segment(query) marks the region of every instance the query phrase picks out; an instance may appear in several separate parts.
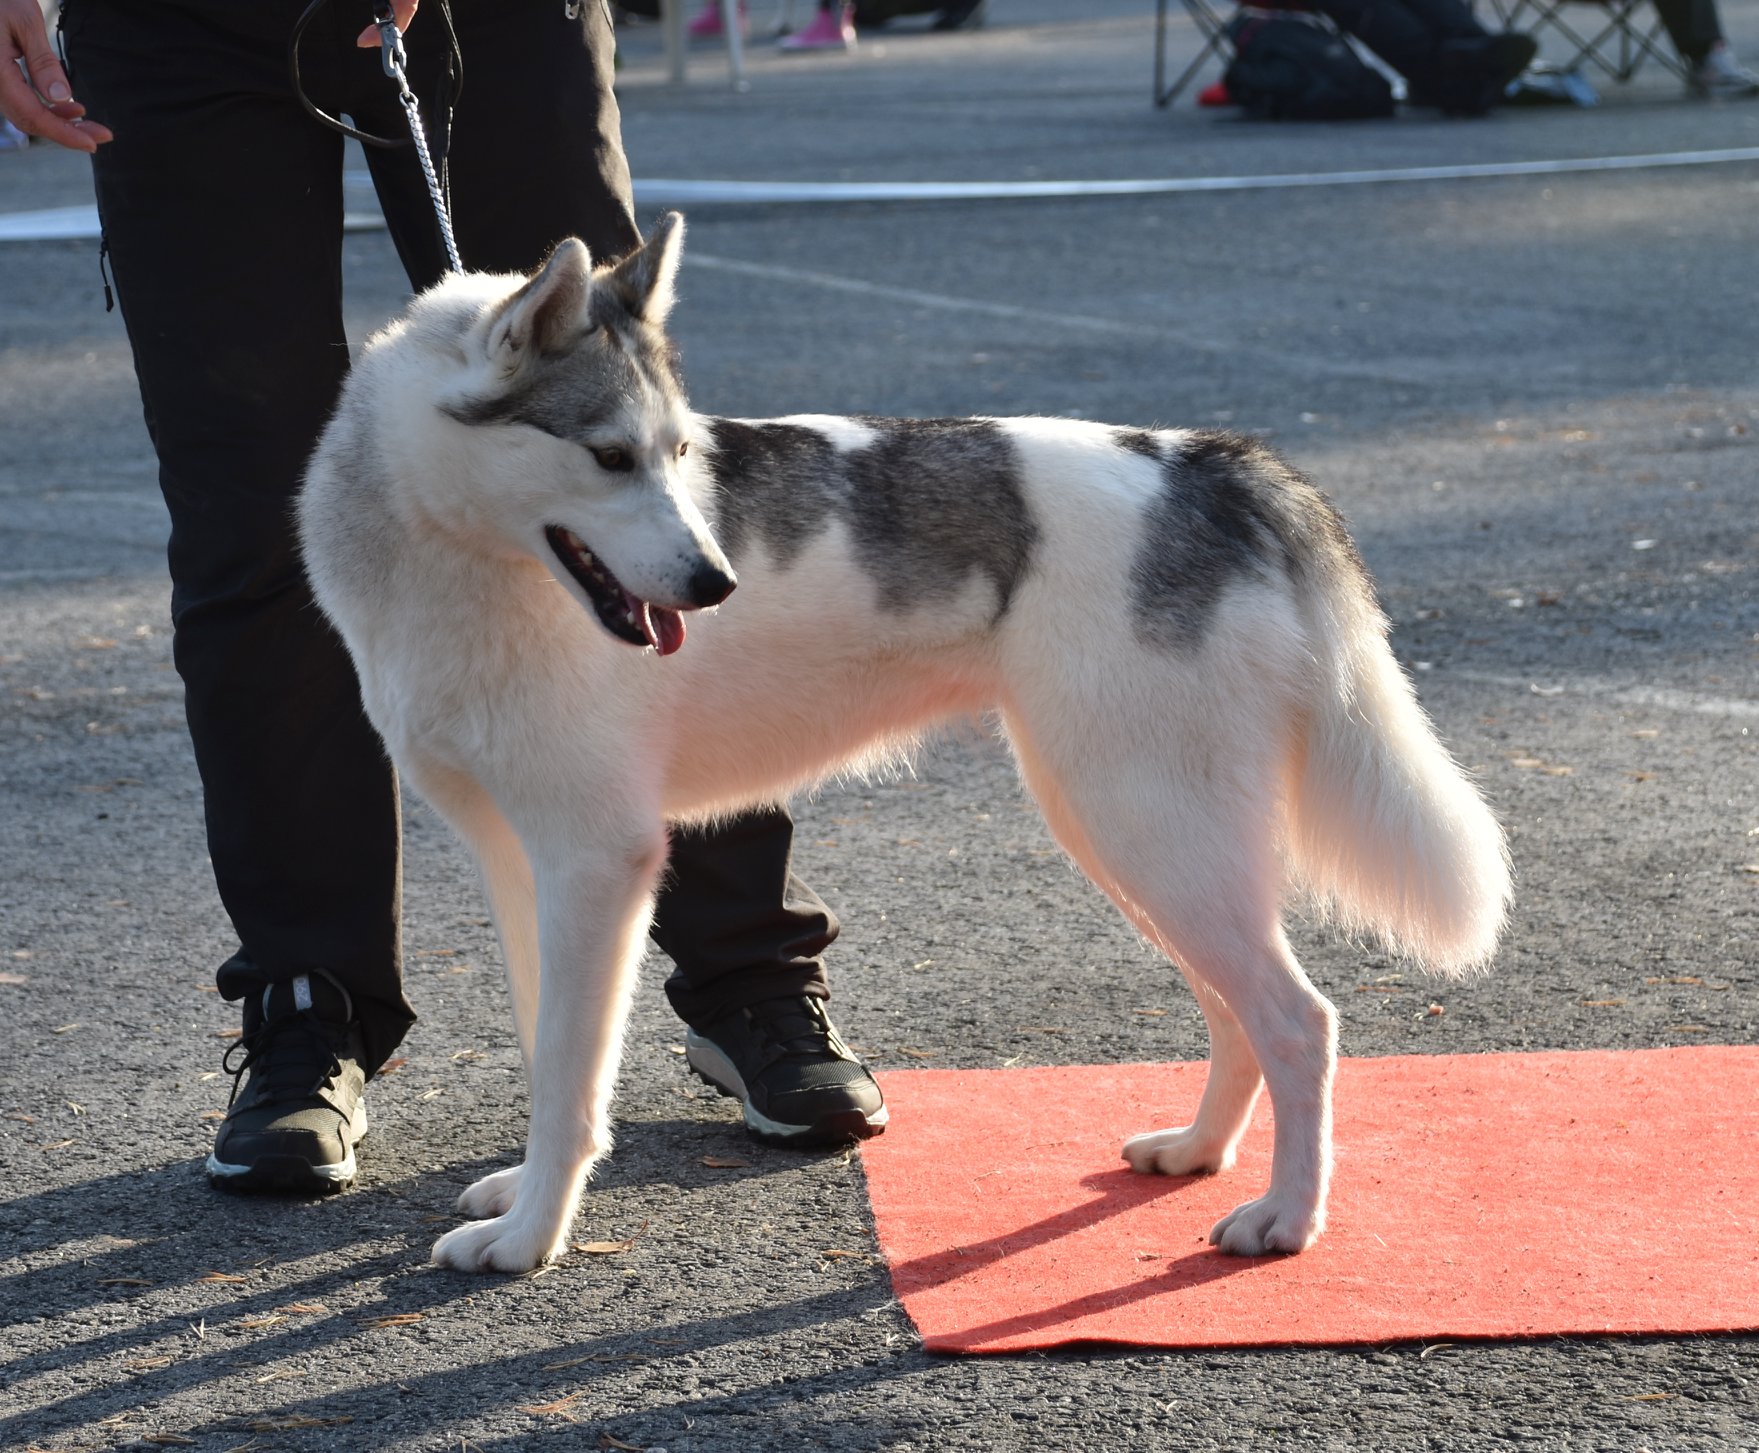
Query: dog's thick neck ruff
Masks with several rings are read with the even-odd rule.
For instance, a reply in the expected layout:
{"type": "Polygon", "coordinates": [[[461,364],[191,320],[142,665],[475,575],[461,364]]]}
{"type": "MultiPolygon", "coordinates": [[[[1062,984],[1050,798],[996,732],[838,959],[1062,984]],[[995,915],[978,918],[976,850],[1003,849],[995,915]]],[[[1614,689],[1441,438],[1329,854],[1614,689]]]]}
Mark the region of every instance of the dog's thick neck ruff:
{"type": "Polygon", "coordinates": [[[1433,733],[1391,653],[1368,576],[1325,496],[1259,443],[1219,432],[1127,429],[1055,419],[705,418],[689,412],[663,328],[682,230],[673,218],[631,259],[595,272],[579,243],[565,243],[532,279],[464,277],[441,284],[369,344],[313,457],[299,519],[313,591],[356,661],[365,705],[400,770],[470,845],[493,906],[533,1085],[527,1163],[477,1182],[460,1203],[476,1219],[439,1240],[435,1259],[456,1267],[525,1270],[559,1251],[590,1166],[608,1150],[610,1090],[669,823],[729,815],[883,756],[951,717],[993,712],[1055,837],[1094,882],[1192,981],[1210,1029],[1213,1065],[1191,1123],[1131,1138],[1123,1152],[1136,1169],[1176,1175],[1227,1169],[1262,1087],[1273,1095],[1277,1136],[1271,1184],[1210,1232],[1225,1252],[1300,1251],[1325,1223],[1336,1016],[1296,963],[1278,917],[1291,889],[1306,889],[1345,921],[1446,972],[1481,964],[1495,948],[1510,888],[1499,827],[1433,733]]]}

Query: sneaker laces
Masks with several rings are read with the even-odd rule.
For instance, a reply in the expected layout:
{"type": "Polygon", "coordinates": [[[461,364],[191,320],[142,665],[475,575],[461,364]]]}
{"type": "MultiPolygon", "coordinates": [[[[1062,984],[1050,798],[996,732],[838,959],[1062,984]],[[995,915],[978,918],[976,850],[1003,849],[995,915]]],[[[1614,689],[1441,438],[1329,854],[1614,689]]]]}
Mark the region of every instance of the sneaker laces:
{"type": "Polygon", "coordinates": [[[334,1042],[332,1027],[319,1017],[315,1009],[306,1008],[266,1017],[255,1031],[233,1042],[223,1055],[222,1067],[233,1079],[228,1112],[236,1100],[246,1075],[260,1067],[263,1074],[254,1080],[270,1103],[309,1099],[319,1095],[342,1073],[343,1067],[334,1042]],[[235,1066],[232,1059],[241,1048],[243,1052],[235,1066]]]}
{"type": "Polygon", "coordinates": [[[772,1050],[777,1058],[821,1058],[827,1055],[840,1059],[844,1057],[833,1042],[833,1031],[818,1001],[810,996],[803,996],[798,999],[771,1001],[774,1005],[788,1005],[774,1013],[759,1013],[760,1005],[747,1010],[750,1020],[767,1049],[772,1050]]]}

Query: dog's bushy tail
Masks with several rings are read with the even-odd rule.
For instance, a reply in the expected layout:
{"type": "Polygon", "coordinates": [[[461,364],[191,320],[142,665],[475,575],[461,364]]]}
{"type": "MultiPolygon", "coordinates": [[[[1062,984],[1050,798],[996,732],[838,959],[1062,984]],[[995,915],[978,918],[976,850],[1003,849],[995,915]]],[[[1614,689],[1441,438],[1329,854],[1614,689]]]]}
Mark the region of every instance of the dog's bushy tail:
{"type": "Polygon", "coordinates": [[[1495,950],[1511,897],[1511,871],[1501,828],[1469,778],[1441,744],[1387,644],[1387,627],[1366,574],[1339,523],[1300,591],[1319,675],[1293,762],[1289,853],[1294,876],[1347,927],[1371,931],[1433,971],[1456,974],[1484,964],[1495,950]]]}

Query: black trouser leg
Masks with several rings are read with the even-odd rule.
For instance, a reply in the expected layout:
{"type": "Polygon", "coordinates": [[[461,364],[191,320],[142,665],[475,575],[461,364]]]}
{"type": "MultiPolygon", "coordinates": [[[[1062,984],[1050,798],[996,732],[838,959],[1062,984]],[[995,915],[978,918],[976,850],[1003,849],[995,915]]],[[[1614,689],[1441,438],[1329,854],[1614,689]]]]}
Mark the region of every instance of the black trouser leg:
{"type": "Polygon", "coordinates": [[[1691,66],[1699,66],[1722,37],[1715,0],[1655,0],[1655,9],[1679,54],[1691,66]]]}
{"type": "Polygon", "coordinates": [[[327,969],[350,990],[363,1026],[371,1069],[392,1051],[413,1015],[400,990],[399,839],[395,779],[364,713],[348,655],[313,605],[296,553],[289,510],[307,454],[332,404],[349,359],[340,315],[340,139],[310,122],[286,94],[284,40],[297,6],[122,6],[76,0],[65,30],[83,101],[117,136],[93,158],[99,205],[171,521],[174,645],[204,795],[209,847],[219,891],[242,945],[219,979],[228,998],[308,969],[327,969]]]}
{"type": "Polygon", "coordinates": [[[747,814],[713,831],[683,827],[672,832],[668,884],[658,899],[651,935],[678,967],[665,983],[668,997],[679,1017],[700,1028],[729,1011],[768,999],[802,993],[821,999],[830,998],[821,956],[838,935],[838,923],[830,911],[790,870],[792,824],[781,807],[747,814]]]}

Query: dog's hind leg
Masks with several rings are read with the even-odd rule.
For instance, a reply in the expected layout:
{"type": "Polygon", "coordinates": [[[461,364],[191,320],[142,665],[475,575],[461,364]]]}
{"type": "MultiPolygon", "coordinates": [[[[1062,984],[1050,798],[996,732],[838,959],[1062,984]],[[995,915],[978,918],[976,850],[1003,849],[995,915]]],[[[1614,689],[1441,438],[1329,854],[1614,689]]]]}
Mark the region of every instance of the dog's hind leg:
{"type": "Polygon", "coordinates": [[[1276,1116],[1271,1189],[1217,1223],[1210,1238],[1227,1253],[1303,1250],[1322,1230],[1330,1170],[1330,1092],[1335,1060],[1335,1010],[1310,984],[1290,951],[1279,921],[1281,874],[1275,839],[1281,766],[1275,744],[1229,720],[1229,711],[1181,712],[1183,740],[1167,741],[1167,713],[1153,722],[1123,706],[1110,712],[1090,698],[1077,737],[1033,731],[1023,716],[1010,711],[1008,728],[1025,776],[1064,847],[1152,940],[1174,958],[1195,985],[1211,1029],[1215,1060],[1196,1121],[1189,1127],[1132,1139],[1129,1159],[1140,1168],[1186,1171],[1225,1165],[1251,1112],[1261,1070],[1276,1116]]]}
{"type": "Polygon", "coordinates": [[[1064,798],[1054,775],[1037,757],[1022,731],[1010,733],[1017,763],[1056,840],[1092,880],[1101,887],[1145,938],[1173,959],[1191,987],[1205,1018],[1210,1045],[1209,1070],[1195,1117],[1190,1125],[1138,1134],[1124,1143],[1123,1156],[1136,1170],[1177,1176],[1231,1170],[1239,1142],[1264,1084],[1257,1061],[1238,1018],[1216,991],[1182,965],[1143,909],[1119,890],[1064,798]]]}
{"type": "MultiPolygon", "coordinates": [[[[439,811],[473,855],[501,945],[517,1034],[529,1079],[538,1014],[540,964],[535,887],[523,845],[486,790],[462,772],[406,756],[404,773],[421,794],[439,811]]],[[[513,1206],[525,1168],[521,1165],[493,1172],[472,1184],[458,1199],[455,1209],[475,1220],[502,1215],[513,1206]]]]}
{"type": "Polygon", "coordinates": [[[531,1117],[526,1159],[513,1206],[503,1214],[456,1228],[435,1243],[434,1261],[461,1270],[525,1271],[551,1258],[561,1249],[588,1173],[610,1147],[609,1108],[628,1009],[651,909],[652,891],[664,858],[664,830],[656,807],[648,830],[608,823],[603,803],[554,803],[539,814],[540,828],[522,837],[533,866],[541,950],[539,1009],[531,1059],[531,1117]]]}
{"type": "MultiPolygon", "coordinates": [[[[1124,1142],[1122,1156],[1135,1170],[1174,1176],[1226,1171],[1234,1166],[1238,1143],[1246,1129],[1264,1082],[1259,1066],[1239,1019],[1212,986],[1180,965],[1204,1015],[1210,1043],[1210,1059],[1208,1073],[1195,1117],[1189,1125],[1139,1134],[1124,1142]]],[[[1137,925],[1152,942],[1158,940],[1158,932],[1146,921],[1137,925]]]]}

